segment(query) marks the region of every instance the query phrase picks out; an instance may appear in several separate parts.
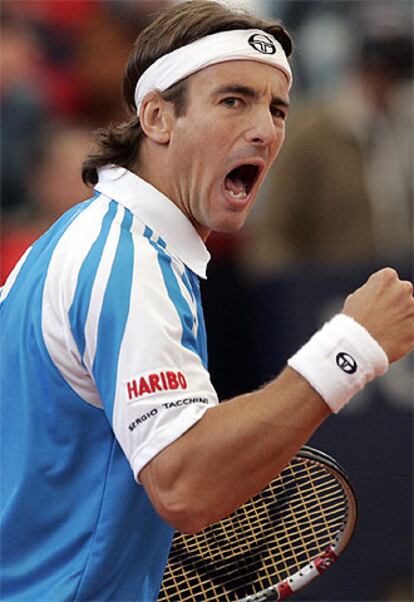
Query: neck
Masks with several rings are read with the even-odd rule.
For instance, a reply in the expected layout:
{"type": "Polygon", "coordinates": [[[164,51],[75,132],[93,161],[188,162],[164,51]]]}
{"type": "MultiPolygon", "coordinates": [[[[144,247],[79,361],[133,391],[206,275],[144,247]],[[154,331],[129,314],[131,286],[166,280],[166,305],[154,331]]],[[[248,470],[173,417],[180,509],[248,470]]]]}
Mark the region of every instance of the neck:
{"type": "Polygon", "coordinates": [[[154,143],[146,140],[142,145],[138,156],[130,170],[153,186],[163,194],[185,214],[205,243],[212,230],[195,222],[192,218],[190,213],[186,210],[186,206],[181,197],[177,183],[177,174],[173,172],[170,164],[166,159],[165,148],[151,148],[154,143]]]}
{"type": "Polygon", "coordinates": [[[151,152],[150,146],[152,145],[151,141],[146,141],[142,145],[138,156],[130,170],[153,186],[171,200],[175,204],[179,206],[174,197],[169,181],[170,181],[168,167],[164,158],[162,150],[159,152],[151,152]]]}

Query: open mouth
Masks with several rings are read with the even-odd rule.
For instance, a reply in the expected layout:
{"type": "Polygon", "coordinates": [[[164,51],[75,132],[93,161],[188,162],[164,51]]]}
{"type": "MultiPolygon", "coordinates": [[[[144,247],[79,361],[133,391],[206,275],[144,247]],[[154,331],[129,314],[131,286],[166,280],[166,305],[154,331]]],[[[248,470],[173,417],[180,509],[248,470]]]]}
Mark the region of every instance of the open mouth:
{"type": "Polygon", "coordinates": [[[228,173],[225,179],[224,185],[227,192],[235,199],[244,199],[248,196],[259,176],[260,171],[259,166],[252,164],[242,164],[228,173]]]}

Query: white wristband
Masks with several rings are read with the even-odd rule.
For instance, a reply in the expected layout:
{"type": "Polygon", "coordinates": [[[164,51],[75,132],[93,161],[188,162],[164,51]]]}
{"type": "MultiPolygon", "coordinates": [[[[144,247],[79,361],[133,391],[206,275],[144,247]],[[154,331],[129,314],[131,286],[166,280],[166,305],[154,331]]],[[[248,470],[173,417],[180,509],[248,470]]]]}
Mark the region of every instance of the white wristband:
{"type": "Polygon", "coordinates": [[[349,316],[342,314],[338,314],[328,322],[294,355],[288,361],[288,365],[304,377],[309,383],[321,396],[334,413],[338,413],[347,402],[370,381],[386,372],[389,364],[387,355],[379,344],[362,325],[349,316]]]}

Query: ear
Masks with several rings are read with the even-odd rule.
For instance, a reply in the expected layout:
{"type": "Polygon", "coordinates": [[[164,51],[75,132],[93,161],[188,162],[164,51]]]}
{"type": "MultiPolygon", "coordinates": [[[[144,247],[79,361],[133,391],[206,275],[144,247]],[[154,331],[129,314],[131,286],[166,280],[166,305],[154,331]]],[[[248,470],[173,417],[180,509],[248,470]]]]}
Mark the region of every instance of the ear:
{"type": "Polygon", "coordinates": [[[166,102],[157,92],[152,92],[146,96],[142,104],[140,112],[140,122],[142,129],[147,137],[158,144],[169,144],[171,131],[174,121],[174,109],[171,103],[166,102]]]}

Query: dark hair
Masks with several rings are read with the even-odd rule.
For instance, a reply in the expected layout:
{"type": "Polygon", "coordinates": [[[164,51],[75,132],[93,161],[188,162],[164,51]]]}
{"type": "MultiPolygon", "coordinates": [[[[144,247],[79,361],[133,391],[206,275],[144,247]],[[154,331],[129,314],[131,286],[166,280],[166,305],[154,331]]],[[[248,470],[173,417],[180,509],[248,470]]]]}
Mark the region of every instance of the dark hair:
{"type": "MultiPolygon", "coordinates": [[[[280,42],[287,56],[291,55],[292,43],[290,36],[278,21],[262,19],[241,11],[228,8],[212,0],[188,0],[164,10],[154,21],[141,32],[136,41],[126,66],[123,82],[123,98],[129,112],[134,115],[128,122],[115,126],[110,125],[97,131],[96,149],[88,155],[82,166],[82,178],[85,183],[94,185],[97,181],[97,168],[111,163],[128,168],[133,164],[137,157],[140,144],[144,136],[136,110],[134,95],[137,81],[147,68],[160,57],[180,47],[191,43],[201,38],[218,32],[239,29],[260,29],[270,34],[280,42]]],[[[184,114],[186,107],[186,80],[175,84],[161,94],[164,99],[172,102],[177,116],[184,114]]]]}

